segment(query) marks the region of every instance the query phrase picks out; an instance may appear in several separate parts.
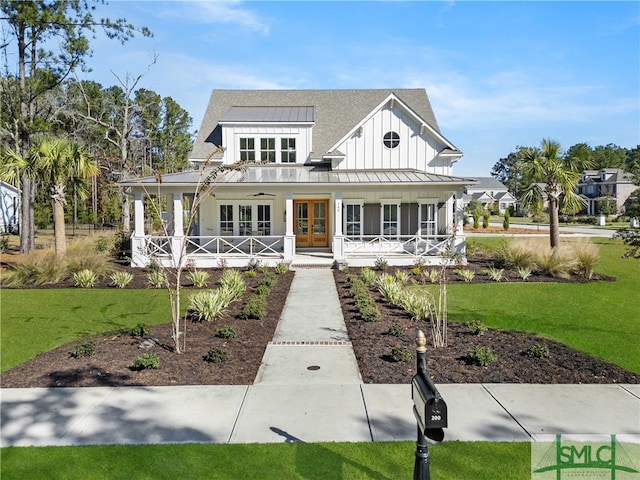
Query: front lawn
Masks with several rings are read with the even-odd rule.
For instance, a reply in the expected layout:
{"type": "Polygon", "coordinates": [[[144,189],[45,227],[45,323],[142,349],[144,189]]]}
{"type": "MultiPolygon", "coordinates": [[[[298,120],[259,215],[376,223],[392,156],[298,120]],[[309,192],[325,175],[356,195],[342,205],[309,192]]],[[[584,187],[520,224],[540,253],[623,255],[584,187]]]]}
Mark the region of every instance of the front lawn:
{"type": "MultiPolygon", "coordinates": [[[[412,478],[414,461],[415,443],[411,442],[375,443],[310,443],[227,445],[200,444],[124,446],[61,447],[13,447],[0,450],[2,457],[2,480],[60,480],[123,479],[127,480],[148,479],[258,479],[265,480],[300,479],[313,480],[387,479],[391,480],[412,478]]],[[[530,477],[530,443],[446,442],[431,447],[431,477],[440,480],[469,480],[522,479],[530,477]]]]}
{"type": "MultiPolygon", "coordinates": [[[[448,286],[449,316],[450,321],[465,322],[476,319],[494,328],[535,333],[552,338],[574,348],[614,363],[635,373],[640,373],[640,313],[638,299],[640,288],[640,262],[634,259],[621,259],[626,247],[617,241],[599,239],[601,260],[596,269],[600,273],[616,277],[616,282],[570,283],[524,283],[462,284],[448,286]]],[[[496,240],[488,239],[488,243],[495,246],[496,240]]],[[[482,239],[477,239],[477,243],[483,243],[482,239]]]]}

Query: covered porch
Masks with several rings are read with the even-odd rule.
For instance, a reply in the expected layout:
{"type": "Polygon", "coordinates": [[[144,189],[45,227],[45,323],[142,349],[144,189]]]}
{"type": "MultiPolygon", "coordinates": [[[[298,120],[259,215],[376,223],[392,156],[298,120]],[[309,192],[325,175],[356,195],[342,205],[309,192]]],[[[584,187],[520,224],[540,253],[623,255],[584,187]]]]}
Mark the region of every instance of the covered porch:
{"type": "Polygon", "coordinates": [[[338,173],[312,167],[288,167],[283,177],[282,170],[264,166],[248,170],[240,182],[231,175],[210,191],[198,193],[193,181],[186,181],[190,172],[164,177],[153,196],[164,209],[162,228],[153,230],[149,226],[146,199],[152,189],[139,184],[131,184],[134,197],[134,229],[131,238],[133,267],[143,267],[155,262],[167,267],[174,267],[180,264],[203,268],[227,267],[242,267],[258,262],[262,265],[274,266],[282,262],[296,265],[299,256],[314,252],[330,255],[333,264],[355,266],[372,266],[381,258],[391,266],[407,266],[415,264],[441,264],[443,259],[456,255],[464,259],[463,210],[462,190],[465,180],[451,177],[433,176],[412,172],[408,179],[398,179],[397,171],[392,182],[384,183],[381,172],[370,173],[366,182],[355,180],[347,183],[338,173]],[[186,221],[190,210],[193,215],[192,223],[186,221]]]}

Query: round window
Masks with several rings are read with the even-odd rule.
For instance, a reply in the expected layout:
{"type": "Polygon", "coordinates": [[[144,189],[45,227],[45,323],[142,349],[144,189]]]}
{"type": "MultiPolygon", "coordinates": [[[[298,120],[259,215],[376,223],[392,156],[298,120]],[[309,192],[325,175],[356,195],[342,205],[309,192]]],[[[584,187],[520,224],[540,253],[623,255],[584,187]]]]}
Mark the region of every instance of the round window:
{"type": "Polygon", "coordinates": [[[400,137],[399,137],[398,133],[394,132],[395,131],[390,131],[385,134],[383,138],[383,142],[385,146],[386,147],[391,149],[397,147],[400,141],[400,137]]]}

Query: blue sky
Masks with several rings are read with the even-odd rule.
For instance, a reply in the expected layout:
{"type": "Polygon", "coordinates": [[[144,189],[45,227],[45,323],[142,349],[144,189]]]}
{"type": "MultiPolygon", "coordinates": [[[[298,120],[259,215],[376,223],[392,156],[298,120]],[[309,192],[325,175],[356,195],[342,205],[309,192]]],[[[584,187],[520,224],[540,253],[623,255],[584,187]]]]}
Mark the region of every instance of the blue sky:
{"type": "Polygon", "coordinates": [[[266,2],[112,1],[98,13],[151,28],[155,38],[139,37],[123,45],[99,36],[91,43],[94,53],[88,64],[94,71],[79,76],[108,85],[117,83],[113,73],[138,75],[145,70],[154,52],[159,58],[138,85],[173,98],[192,115],[194,130],[198,129],[212,88],[269,88],[316,89],[369,88],[426,88],[443,134],[466,154],[453,171],[460,176],[488,176],[493,165],[518,146],[536,146],[544,138],[554,138],[565,148],[583,141],[593,146],[612,143],[631,149],[640,143],[640,2],[492,2],[458,1],[454,2],[394,1],[359,2],[294,1],[266,2]]]}

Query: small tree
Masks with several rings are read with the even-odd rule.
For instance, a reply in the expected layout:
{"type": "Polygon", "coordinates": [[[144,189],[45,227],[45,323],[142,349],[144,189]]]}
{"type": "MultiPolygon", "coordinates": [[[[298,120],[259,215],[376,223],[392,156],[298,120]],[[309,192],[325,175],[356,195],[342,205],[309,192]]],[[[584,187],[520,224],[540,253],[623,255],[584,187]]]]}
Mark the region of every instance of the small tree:
{"type": "MultiPolygon", "coordinates": [[[[181,314],[181,307],[180,298],[182,274],[187,268],[187,255],[188,235],[184,235],[181,239],[177,252],[172,252],[170,266],[164,266],[147,249],[147,254],[163,273],[163,281],[168,294],[172,318],[172,338],[174,342],[174,353],[181,354],[186,348],[186,323],[181,314]]],[[[234,164],[211,167],[211,161],[216,153],[222,152],[222,147],[217,147],[199,167],[197,175],[197,180],[192,201],[185,219],[183,227],[186,232],[190,231],[197,216],[198,208],[204,199],[210,197],[217,185],[217,178],[226,172],[246,169],[247,162],[241,162],[234,164]]],[[[150,191],[143,182],[139,181],[147,197],[156,199],[148,204],[151,209],[151,215],[160,218],[162,208],[161,193],[162,175],[158,172],[155,176],[156,182],[154,192],[150,191]]],[[[168,226],[162,223],[161,228],[163,235],[168,238],[170,237],[168,226]]],[[[140,180],[136,173],[130,168],[130,173],[140,180]]]]}
{"type": "Polygon", "coordinates": [[[509,230],[510,224],[510,215],[511,217],[510,211],[508,208],[505,212],[505,214],[503,222],[503,227],[505,231],[509,230]]]}

